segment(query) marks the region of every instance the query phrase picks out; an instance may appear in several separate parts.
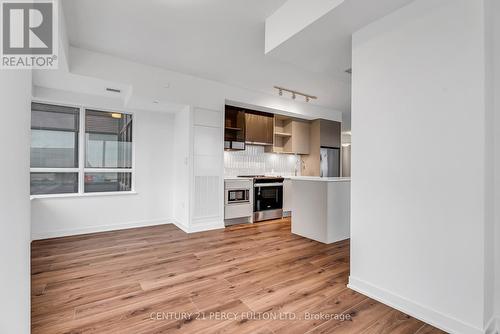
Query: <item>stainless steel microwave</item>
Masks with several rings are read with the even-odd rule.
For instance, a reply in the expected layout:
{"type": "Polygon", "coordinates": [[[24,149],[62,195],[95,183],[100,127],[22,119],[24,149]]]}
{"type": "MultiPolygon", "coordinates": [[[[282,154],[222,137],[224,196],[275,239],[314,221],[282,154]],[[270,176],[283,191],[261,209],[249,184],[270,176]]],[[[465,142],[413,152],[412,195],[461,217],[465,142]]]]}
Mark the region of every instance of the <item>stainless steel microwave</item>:
{"type": "Polygon", "coordinates": [[[241,203],[250,202],[250,190],[248,189],[227,189],[226,192],[226,204],[230,204],[241,203]]]}

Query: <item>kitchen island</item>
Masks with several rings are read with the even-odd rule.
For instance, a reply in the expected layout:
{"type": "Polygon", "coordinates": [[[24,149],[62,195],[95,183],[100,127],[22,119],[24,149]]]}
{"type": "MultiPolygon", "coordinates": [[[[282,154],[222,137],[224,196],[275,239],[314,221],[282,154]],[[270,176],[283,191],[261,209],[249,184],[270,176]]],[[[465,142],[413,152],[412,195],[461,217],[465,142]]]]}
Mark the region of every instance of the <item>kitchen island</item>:
{"type": "Polygon", "coordinates": [[[292,218],[291,229],[292,233],[317,241],[328,244],[350,238],[350,178],[345,178],[331,177],[327,178],[315,177],[291,177],[290,180],[293,196],[291,203],[292,218]]]}

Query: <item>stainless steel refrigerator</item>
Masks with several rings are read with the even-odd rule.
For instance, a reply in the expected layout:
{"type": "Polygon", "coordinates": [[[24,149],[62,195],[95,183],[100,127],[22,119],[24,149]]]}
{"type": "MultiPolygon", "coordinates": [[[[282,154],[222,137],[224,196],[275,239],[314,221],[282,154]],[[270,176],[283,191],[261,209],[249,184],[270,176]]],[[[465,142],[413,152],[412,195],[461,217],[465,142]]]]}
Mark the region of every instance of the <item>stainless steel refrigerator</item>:
{"type": "Polygon", "coordinates": [[[340,177],[340,149],[338,148],[321,147],[320,152],[320,177],[340,177]]]}

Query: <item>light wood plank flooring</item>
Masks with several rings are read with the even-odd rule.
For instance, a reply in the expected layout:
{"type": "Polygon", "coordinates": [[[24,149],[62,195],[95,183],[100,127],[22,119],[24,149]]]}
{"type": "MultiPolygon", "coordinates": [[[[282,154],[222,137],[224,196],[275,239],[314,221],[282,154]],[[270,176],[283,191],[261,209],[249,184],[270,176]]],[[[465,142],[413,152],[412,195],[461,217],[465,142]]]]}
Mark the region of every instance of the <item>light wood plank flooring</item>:
{"type": "Polygon", "coordinates": [[[349,270],[349,241],[325,245],[290,234],[290,220],[281,220],[188,235],[172,225],[142,228],[38,241],[32,243],[32,334],[81,333],[294,333],[411,333],[426,334],[442,332],[413,318],[346,288],[349,270]],[[343,316],[345,321],[338,320],[343,316]]]}

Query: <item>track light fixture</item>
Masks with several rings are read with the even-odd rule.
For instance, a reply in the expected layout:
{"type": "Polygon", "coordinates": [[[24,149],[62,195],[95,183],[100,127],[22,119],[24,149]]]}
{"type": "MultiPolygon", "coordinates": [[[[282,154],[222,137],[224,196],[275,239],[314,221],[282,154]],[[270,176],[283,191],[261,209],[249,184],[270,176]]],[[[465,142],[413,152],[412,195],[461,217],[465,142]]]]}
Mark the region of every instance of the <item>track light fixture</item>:
{"type": "Polygon", "coordinates": [[[278,90],[279,96],[283,96],[283,93],[284,91],[291,94],[292,99],[296,100],[297,95],[302,96],[304,97],[306,102],[310,102],[311,99],[318,99],[316,98],[318,97],[307,94],[292,90],[277,86],[274,86],[274,88],[278,90]]]}

